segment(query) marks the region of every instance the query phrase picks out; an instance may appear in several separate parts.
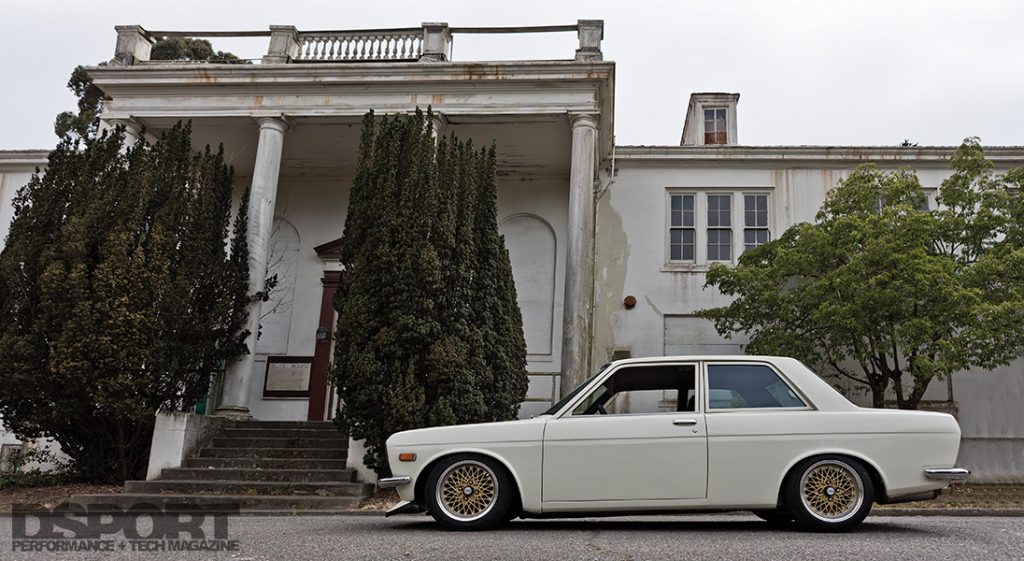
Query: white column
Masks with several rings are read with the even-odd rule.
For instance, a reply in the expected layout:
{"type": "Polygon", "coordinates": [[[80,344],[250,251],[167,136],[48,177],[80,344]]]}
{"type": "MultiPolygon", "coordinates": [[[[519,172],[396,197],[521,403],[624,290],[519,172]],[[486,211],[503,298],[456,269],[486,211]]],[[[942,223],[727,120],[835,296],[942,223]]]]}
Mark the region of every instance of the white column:
{"type": "Polygon", "coordinates": [[[101,118],[98,129],[98,133],[112,132],[115,127],[120,125],[125,127],[125,136],[124,149],[132,147],[137,141],[141,133],[141,126],[134,120],[130,118],[119,118],[103,119],[101,118]]]}
{"type": "MultiPolygon", "coordinates": [[[[257,119],[259,126],[259,137],[249,199],[247,243],[249,255],[249,288],[250,294],[262,291],[265,286],[268,264],[269,240],[271,236],[284,137],[287,126],[283,119],[275,117],[263,117],[257,119]]],[[[245,342],[249,352],[228,366],[225,375],[221,400],[216,414],[224,416],[249,417],[248,400],[255,359],[255,351],[261,313],[261,301],[256,301],[249,305],[248,329],[249,333],[245,342]]]]}
{"type": "Polygon", "coordinates": [[[566,264],[561,371],[561,391],[563,395],[589,376],[589,350],[590,346],[593,287],[594,201],[595,165],[598,121],[596,116],[591,114],[575,114],[570,116],[572,131],[571,171],[569,192],[568,237],[566,264]]]}
{"type": "Polygon", "coordinates": [[[440,139],[447,133],[447,122],[443,115],[439,113],[434,113],[432,117],[432,132],[435,141],[435,145],[439,143],[440,139]]]}

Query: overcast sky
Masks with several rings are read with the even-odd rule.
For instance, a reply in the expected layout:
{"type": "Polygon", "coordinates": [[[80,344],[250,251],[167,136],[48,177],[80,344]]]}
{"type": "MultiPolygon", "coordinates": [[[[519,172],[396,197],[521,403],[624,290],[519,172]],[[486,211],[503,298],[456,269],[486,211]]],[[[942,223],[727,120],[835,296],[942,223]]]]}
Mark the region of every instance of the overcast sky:
{"type": "MultiPolygon", "coordinates": [[[[1024,145],[1024,1],[926,1],[692,1],[656,2],[439,0],[393,1],[252,0],[242,3],[184,0],[170,2],[38,0],[7,3],[0,11],[4,23],[0,43],[4,81],[0,94],[4,115],[0,136],[0,149],[53,148],[52,121],[58,112],[73,108],[75,100],[64,85],[76,64],[92,64],[112,58],[117,24],[140,24],[150,30],[257,30],[284,23],[308,30],[419,26],[422,21],[445,21],[455,26],[574,24],[577,19],[605,19],[604,57],[617,63],[615,132],[617,144],[678,144],[689,93],[697,91],[740,92],[738,122],[740,144],[894,145],[906,138],[924,145],[956,145],[966,136],[980,136],[985,145],[1024,145]]],[[[540,35],[455,36],[454,60],[571,58],[577,41],[573,33],[540,35]]],[[[214,47],[257,59],[266,49],[266,38],[251,40],[214,40],[214,47]]]]}

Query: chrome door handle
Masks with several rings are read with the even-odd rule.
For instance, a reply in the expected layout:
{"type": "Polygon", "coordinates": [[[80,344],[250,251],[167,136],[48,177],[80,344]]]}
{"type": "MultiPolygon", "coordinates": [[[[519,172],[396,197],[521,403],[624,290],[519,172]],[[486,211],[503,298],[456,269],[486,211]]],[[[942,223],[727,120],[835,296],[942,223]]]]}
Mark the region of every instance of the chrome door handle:
{"type": "Polygon", "coordinates": [[[697,425],[698,421],[694,419],[673,419],[673,425],[680,426],[692,426],[697,425]]]}

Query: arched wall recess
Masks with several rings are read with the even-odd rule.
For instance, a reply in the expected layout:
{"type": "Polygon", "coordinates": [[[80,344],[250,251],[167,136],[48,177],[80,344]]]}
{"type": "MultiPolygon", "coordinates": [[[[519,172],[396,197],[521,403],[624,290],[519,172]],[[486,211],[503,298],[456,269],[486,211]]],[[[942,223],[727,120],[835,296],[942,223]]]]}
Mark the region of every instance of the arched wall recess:
{"type": "Polygon", "coordinates": [[[278,282],[275,288],[271,291],[269,300],[262,305],[261,318],[261,332],[256,347],[257,354],[287,354],[293,307],[296,278],[300,245],[300,238],[297,229],[285,219],[276,216],[273,223],[268,262],[268,278],[277,275],[278,282]]]}
{"type": "Polygon", "coordinates": [[[528,355],[551,355],[553,330],[556,265],[557,253],[555,232],[549,223],[541,217],[531,214],[523,213],[510,216],[503,220],[499,228],[509,253],[517,291],[517,297],[523,318],[524,334],[527,346],[528,355]]]}

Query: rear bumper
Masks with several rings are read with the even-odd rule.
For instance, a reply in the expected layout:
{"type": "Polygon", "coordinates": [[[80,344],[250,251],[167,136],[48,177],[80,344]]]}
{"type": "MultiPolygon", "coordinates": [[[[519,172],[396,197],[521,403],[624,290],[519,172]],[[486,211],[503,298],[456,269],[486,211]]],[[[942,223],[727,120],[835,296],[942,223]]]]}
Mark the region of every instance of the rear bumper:
{"type": "Polygon", "coordinates": [[[949,467],[951,468],[928,468],[924,469],[924,474],[928,479],[950,481],[963,481],[968,479],[971,471],[965,468],[949,467]]]}
{"type": "Polygon", "coordinates": [[[377,486],[383,489],[391,489],[403,486],[408,484],[412,481],[410,476],[399,476],[395,477],[378,479],[377,486]]]}

